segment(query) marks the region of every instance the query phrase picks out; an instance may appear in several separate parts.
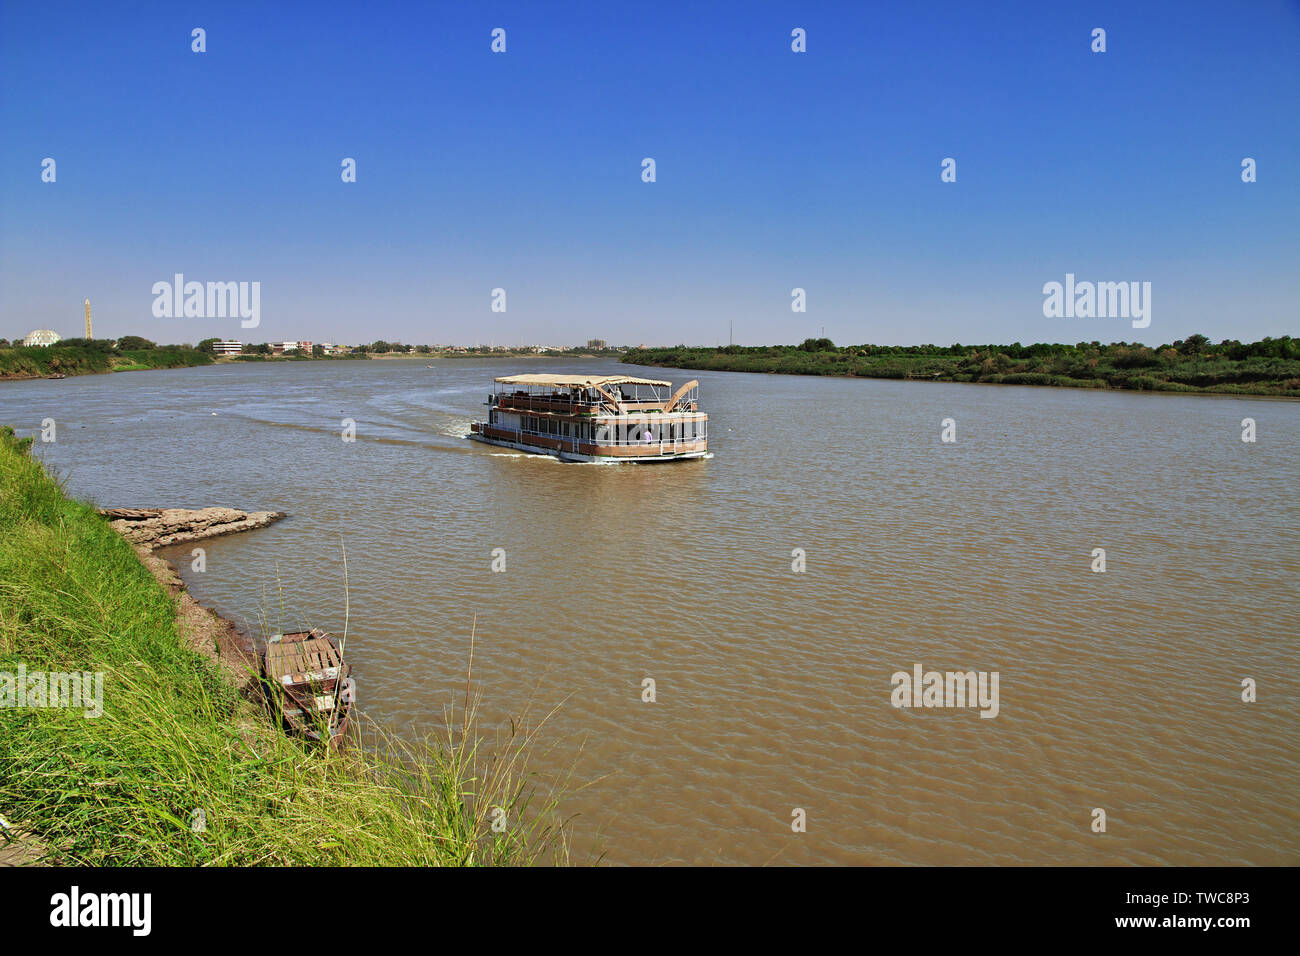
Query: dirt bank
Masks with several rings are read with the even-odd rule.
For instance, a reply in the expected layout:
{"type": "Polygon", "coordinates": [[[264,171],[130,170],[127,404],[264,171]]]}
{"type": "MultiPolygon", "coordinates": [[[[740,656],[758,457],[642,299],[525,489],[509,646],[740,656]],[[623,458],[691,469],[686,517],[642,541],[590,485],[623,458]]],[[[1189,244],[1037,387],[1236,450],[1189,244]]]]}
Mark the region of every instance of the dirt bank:
{"type": "Polygon", "coordinates": [[[129,508],[100,509],[100,513],[109,519],[110,526],[132,544],[140,560],[176,603],[179,634],[185,645],[219,664],[242,693],[255,678],[258,668],[252,638],[242,633],[234,623],[202,605],[189,594],[174,565],[155,553],[153,549],[264,527],[284,517],[283,512],[246,512],[224,507],[210,507],[201,509],[129,508]]]}
{"type": "Polygon", "coordinates": [[[135,549],[143,564],[176,602],[178,630],[184,644],[204,656],[219,663],[235,685],[242,693],[256,677],[258,666],[252,638],[240,632],[234,623],[202,605],[189,593],[172,563],[156,554],[147,546],[136,544],[135,549]]]}

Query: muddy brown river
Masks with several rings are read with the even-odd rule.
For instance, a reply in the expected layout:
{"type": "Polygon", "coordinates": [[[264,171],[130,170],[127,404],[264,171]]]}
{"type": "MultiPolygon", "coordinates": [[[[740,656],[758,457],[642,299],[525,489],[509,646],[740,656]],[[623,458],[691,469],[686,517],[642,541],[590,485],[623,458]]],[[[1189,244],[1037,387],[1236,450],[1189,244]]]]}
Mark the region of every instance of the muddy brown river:
{"type": "Polygon", "coordinates": [[[464,440],[497,375],[531,371],[638,373],[606,360],[421,360],[248,364],[0,384],[0,421],[31,435],[53,417],[58,440],[37,447],[75,494],[106,506],[229,506],[290,514],[268,529],[206,542],[206,571],[190,571],[187,546],[172,553],[195,595],[256,632],[312,625],[343,630],[345,545],[350,600],[348,649],[364,711],[399,736],[439,732],[447,705],[463,700],[471,629],[484,730],[550,717],[531,761],[541,781],[567,774],[574,859],[626,864],[1300,864],[1300,403],[1259,399],[649,370],[676,383],[699,377],[714,459],[648,466],[569,465],[464,440]],[[986,706],[960,706],[942,683],[949,672],[982,675],[986,706]],[[1242,442],[1243,418],[1254,419],[1257,441],[1242,442]],[[356,441],[341,440],[344,418],[356,422],[356,441]]]}

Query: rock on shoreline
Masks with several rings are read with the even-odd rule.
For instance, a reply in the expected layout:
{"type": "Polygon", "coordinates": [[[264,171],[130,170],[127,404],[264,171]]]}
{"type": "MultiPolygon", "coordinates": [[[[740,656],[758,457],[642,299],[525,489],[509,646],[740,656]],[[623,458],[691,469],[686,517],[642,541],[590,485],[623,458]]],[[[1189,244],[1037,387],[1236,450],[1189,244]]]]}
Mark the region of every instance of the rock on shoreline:
{"type": "Polygon", "coordinates": [[[110,526],[130,542],[151,549],[264,527],[284,517],[285,513],[268,511],[246,512],[224,507],[209,507],[198,509],[158,508],[137,509],[129,508],[99,509],[99,513],[109,519],[110,526]]]}

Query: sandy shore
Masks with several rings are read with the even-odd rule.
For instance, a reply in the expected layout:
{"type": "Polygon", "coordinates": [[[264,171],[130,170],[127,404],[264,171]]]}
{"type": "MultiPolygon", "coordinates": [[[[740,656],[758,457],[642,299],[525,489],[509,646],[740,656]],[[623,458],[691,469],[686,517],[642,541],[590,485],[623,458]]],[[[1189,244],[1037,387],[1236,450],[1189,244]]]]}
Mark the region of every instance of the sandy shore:
{"type": "Polygon", "coordinates": [[[265,527],[286,516],[281,512],[245,512],[223,506],[198,509],[101,509],[100,513],[109,519],[110,526],[131,543],[143,564],[176,602],[179,634],[187,646],[218,664],[242,693],[257,676],[258,667],[255,648],[250,637],[243,634],[234,623],[199,603],[187,590],[174,565],[154,552],[157,548],[265,527]]]}
{"type": "Polygon", "coordinates": [[[179,635],[186,646],[219,665],[242,694],[256,678],[258,671],[256,651],[250,638],[241,633],[234,623],[199,603],[187,590],[174,565],[144,545],[134,545],[135,549],[143,564],[176,602],[179,635]]]}

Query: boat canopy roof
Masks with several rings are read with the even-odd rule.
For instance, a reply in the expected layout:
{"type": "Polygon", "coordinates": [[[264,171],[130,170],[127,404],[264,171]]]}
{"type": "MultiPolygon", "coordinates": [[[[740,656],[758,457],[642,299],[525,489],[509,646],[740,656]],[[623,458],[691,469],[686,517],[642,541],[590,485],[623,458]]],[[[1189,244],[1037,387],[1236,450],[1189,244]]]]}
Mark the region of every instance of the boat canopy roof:
{"type": "Polygon", "coordinates": [[[671,387],[671,382],[667,381],[618,375],[596,376],[584,375],[518,374],[496,378],[495,383],[560,387],[589,387],[622,385],[626,384],[671,387]]]}

